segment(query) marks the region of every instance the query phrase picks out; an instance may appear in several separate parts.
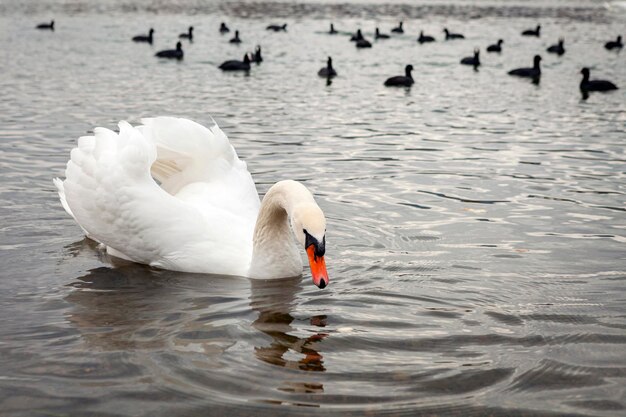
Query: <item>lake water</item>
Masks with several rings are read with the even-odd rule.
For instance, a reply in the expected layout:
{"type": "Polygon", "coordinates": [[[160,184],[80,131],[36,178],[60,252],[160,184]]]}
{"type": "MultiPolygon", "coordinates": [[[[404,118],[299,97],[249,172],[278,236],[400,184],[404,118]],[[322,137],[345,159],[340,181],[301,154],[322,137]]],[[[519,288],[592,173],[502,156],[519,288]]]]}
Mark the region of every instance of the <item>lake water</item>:
{"type": "Polygon", "coordinates": [[[549,1],[417,2],[279,2],[44,1],[0,0],[0,409],[3,416],[169,416],[248,415],[611,416],[626,415],[626,55],[605,50],[602,45],[625,31],[626,9],[620,2],[549,1]],[[213,116],[247,164],[262,195],[275,181],[292,178],[307,184],[328,218],[327,259],[331,283],[325,290],[315,288],[306,269],[302,278],[272,281],[176,273],[116,262],[99,252],[61,208],[51,178],[62,175],[75,139],[98,126],[114,128],[118,120],[173,114],[207,124],[213,116]],[[357,50],[345,34],[361,27],[369,38],[377,25],[386,33],[402,18],[406,34],[376,42],[371,50],[357,50]],[[260,43],[266,60],[246,75],[221,73],[216,66],[226,59],[239,59],[260,43]],[[592,78],[612,79],[622,89],[583,100],[578,89],[581,67],[590,66],[592,78]],[[189,25],[196,26],[194,43],[185,42],[183,62],[158,62],[153,53],[171,46],[189,25]],[[530,65],[534,54],[543,55],[543,76],[539,85],[507,76],[508,69],[530,65]],[[400,74],[410,62],[417,83],[410,89],[383,87],[385,78],[400,74]],[[217,32],[221,20],[240,30],[243,45],[233,46],[217,32]],[[331,54],[339,76],[329,85],[315,75],[331,54]],[[458,64],[476,47],[483,49],[479,71],[458,64]],[[155,46],[130,43],[131,37],[155,27],[155,46]],[[559,58],[543,51],[563,35],[567,53],[559,58]],[[442,43],[442,27],[466,34],[466,40],[442,43]],[[522,38],[519,31],[542,24],[542,38],[522,38]],[[415,39],[421,29],[437,38],[437,43],[419,46],[415,39]],[[485,54],[484,47],[502,37],[502,55],[485,54]],[[265,25],[288,22],[288,33],[269,33],[265,25]],[[34,30],[36,24],[55,18],[55,32],[34,30]],[[326,35],[330,21],[345,35],[326,35]]]}

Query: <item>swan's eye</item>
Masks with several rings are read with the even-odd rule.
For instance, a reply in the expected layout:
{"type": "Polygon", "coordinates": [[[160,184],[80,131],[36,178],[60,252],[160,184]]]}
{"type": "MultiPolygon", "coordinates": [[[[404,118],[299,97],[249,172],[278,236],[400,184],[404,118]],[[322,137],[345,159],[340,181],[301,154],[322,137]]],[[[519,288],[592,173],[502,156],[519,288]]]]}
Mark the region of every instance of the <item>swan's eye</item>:
{"type": "Polygon", "coordinates": [[[308,233],[306,229],[303,229],[303,233],[306,235],[308,233]]]}

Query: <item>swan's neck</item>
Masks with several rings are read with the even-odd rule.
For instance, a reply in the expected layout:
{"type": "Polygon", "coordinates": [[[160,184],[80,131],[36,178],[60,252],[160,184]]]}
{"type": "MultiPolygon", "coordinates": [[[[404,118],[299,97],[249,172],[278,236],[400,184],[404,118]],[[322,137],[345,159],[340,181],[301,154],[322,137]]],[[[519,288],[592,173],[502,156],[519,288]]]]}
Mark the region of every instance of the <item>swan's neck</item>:
{"type": "Polygon", "coordinates": [[[253,252],[249,275],[253,278],[281,278],[298,276],[302,275],[302,262],[300,253],[291,229],[289,219],[296,204],[314,202],[312,196],[304,186],[294,181],[281,181],[270,188],[264,198],[257,219],[253,237],[253,252]]]}

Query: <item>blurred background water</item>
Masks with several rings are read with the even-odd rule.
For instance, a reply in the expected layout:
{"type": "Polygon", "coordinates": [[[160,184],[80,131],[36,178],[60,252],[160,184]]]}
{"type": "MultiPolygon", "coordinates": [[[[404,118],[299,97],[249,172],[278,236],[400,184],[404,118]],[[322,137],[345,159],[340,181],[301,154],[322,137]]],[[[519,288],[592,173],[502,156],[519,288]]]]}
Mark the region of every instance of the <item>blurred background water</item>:
{"type": "Polygon", "coordinates": [[[334,415],[548,416],[553,415],[617,416],[626,414],[626,178],[626,62],[624,54],[606,51],[602,45],[625,31],[625,2],[579,1],[356,1],[260,2],[183,0],[43,1],[0,0],[0,392],[0,414],[9,416],[334,415]],[[305,182],[328,217],[327,256],[331,285],[322,291],[313,286],[307,270],[303,278],[264,282],[239,278],[182,274],[115,262],[88,241],[60,206],[51,179],[62,174],[75,139],[98,126],[114,128],[117,121],[159,115],[179,115],[207,125],[214,116],[248,166],[262,195],[275,181],[290,178],[305,182]],[[225,59],[239,59],[260,43],[266,60],[247,75],[223,73],[216,68],[225,59]],[[582,99],[578,89],[581,67],[590,66],[593,78],[612,79],[622,90],[582,99]],[[361,28],[370,39],[376,26],[386,33],[402,19],[406,33],[376,42],[371,50],[357,50],[345,35],[361,28]],[[183,62],[158,62],[153,53],[172,46],[189,25],[195,26],[194,43],[184,42],[183,62]],[[508,69],[530,65],[536,52],[543,56],[543,75],[539,86],[507,76],[508,69]],[[412,63],[416,84],[410,89],[384,88],[383,81],[412,63]],[[330,85],[315,75],[330,54],[339,75],[330,85]],[[217,32],[221,21],[241,31],[242,45],[235,46],[217,32]],[[479,46],[483,65],[476,72],[458,62],[479,46]],[[130,43],[130,38],[155,27],[155,45],[130,43]],[[563,36],[567,53],[559,58],[543,51],[563,36]],[[466,34],[465,41],[443,42],[442,27],[466,34]],[[483,48],[501,38],[505,41],[501,55],[486,54],[483,48]],[[420,46],[415,40],[421,29],[437,38],[437,43],[420,46]],[[519,32],[542,24],[540,38],[522,38],[519,32]],[[55,32],[34,30],[35,24],[56,19],[55,32]],[[289,23],[286,34],[265,31],[270,23],[289,23]],[[331,20],[342,34],[326,35],[331,20]]]}

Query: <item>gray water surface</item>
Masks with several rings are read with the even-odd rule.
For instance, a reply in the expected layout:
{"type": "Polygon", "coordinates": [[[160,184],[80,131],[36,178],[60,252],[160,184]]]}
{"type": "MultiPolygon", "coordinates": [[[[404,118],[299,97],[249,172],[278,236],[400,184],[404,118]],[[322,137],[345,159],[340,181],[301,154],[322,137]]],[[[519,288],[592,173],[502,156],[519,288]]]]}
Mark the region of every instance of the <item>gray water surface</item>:
{"type": "Polygon", "coordinates": [[[566,415],[609,416],[626,415],[626,54],[606,51],[602,46],[626,28],[626,9],[614,3],[574,1],[527,2],[317,2],[75,1],[24,2],[0,0],[0,408],[2,416],[342,415],[539,416],[566,415]],[[246,162],[261,195],[277,180],[299,179],[312,190],[328,218],[327,263],[332,283],[322,291],[313,286],[308,269],[297,279],[263,281],[162,271],[110,259],[88,240],[60,206],[51,178],[62,175],[75,140],[100,125],[114,129],[118,121],[173,114],[207,124],[213,116],[246,162]],[[370,38],[377,25],[386,33],[402,18],[406,33],[374,44],[372,50],[356,50],[346,35],[360,26],[370,38]],[[266,60],[247,75],[222,73],[216,66],[226,59],[239,59],[260,43],[266,60]],[[581,67],[591,67],[592,78],[612,79],[622,89],[583,100],[578,90],[581,67]],[[196,27],[194,43],[184,42],[185,58],[182,62],[160,62],[152,55],[160,49],[171,48],[190,24],[196,27]],[[530,65],[536,52],[544,56],[540,85],[507,76],[508,69],[530,65]],[[417,83],[410,89],[383,87],[385,78],[400,74],[410,62],[417,83]],[[217,32],[221,20],[242,31],[243,45],[233,46],[217,32]],[[329,85],[315,75],[331,54],[339,76],[329,85]],[[483,65],[476,72],[458,62],[480,46],[483,65]],[[155,27],[155,45],[133,44],[130,37],[155,27]],[[562,36],[566,38],[564,57],[549,56],[544,49],[562,36]],[[467,40],[443,43],[443,27],[466,34],[467,40]],[[522,38],[518,33],[542,23],[542,38],[522,38]],[[421,29],[437,38],[437,43],[419,46],[415,40],[421,29]],[[503,54],[487,55],[483,48],[503,37],[503,54]],[[265,25],[288,22],[288,33],[267,33],[265,25]],[[35,24],[55,18],[55,32],[36,31],[35,24]],[[331,21],[344,34],[325,35],[331,21]]]}

